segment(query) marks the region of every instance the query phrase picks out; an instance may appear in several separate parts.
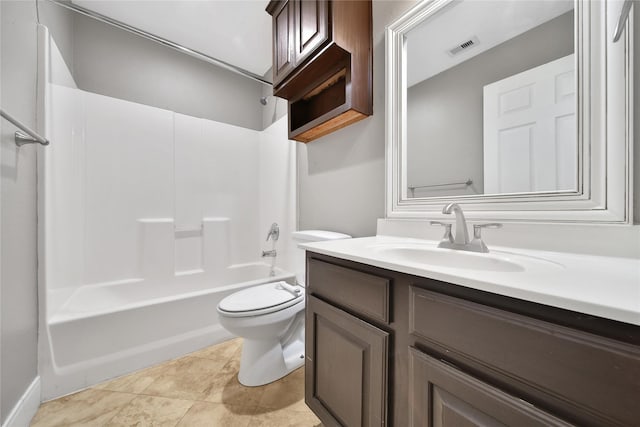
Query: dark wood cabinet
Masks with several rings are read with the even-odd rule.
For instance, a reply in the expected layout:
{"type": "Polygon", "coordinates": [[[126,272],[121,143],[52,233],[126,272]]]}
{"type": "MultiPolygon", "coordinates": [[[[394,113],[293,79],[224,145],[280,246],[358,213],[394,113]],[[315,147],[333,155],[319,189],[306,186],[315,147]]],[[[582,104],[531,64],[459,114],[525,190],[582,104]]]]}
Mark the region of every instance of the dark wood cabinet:
{"type": "Polygon", "coordinates": [[[329,40],[329,17],[328,13],[329,5],[328,1],[318,0],[303,0],[301,1],[294,1],[295,12],[294,23],[295,38],[294,43],[294,57],[296,66],[301,64],[329,40]]]}
{"type": "Polygon", "coordinates": [[[273,94],[288,100],[289,116],[289,138],[303,142],[308,142],[372,114],[372,11],[371,0],[334,1],[328,0],[271,0],[266,10],[272,16],[273,36],[273,94]]]}
{"type": "Polygon", "coordinates": [[[425,354],[412,347],[409,354],[410,427],[481,426],[503,426],[534,427],[569,426],[571,425],[521,400],[458,370],[454,367],[425,354]]]}
{"type": "Polygon", "coordinates": [[[307,252],[307,353],[306,402],[325,424],[350,426],[383,425],[358,415],[384,405],[371,403],[366,408],[362,402],[372,383],[385,388],[375,396],[386,396],[386,424],[393,426],[638,426],[640,420],[640,326],[628,324],[396,272],[315,253],[307,252]],[[380,345],[384,347],[383,366],[375,368],[377,379],[366,369],[374,363],[362,355],[380,351],[380,345]],[[355,409],[352,414],[343,406],[353,404],[355,409]],[[352,401],[340,393],[357,396],[352,401]]]}
{"type": "Polygon", "coordinates": [[[302,63],[328,40],[329,33],[328,6],[328,1],[297,1],[289,0],[280,2],[274,2],[275,9],[271,11],[272,15],[273,35],[273,81],[274,87],[278,87],[283,80],[298,66],[302,63]]]}
{"type": "Polygon", "coordinates": [[[382,426],[386,424],[387,393],[388,333],[317,298],[309,296],[307,300],[306,323],[307,332],[306,351],[306,382],[313,385],[305,388],[305,401],[321,419],[326,426],[382,426]]]}
{"type": "Polygon", "coordinates": [[[281,3],[276,10],[273,11],[272,21],[273,31],[273,73],[274,85],[276,85],[286,77],[295,68],[295,59],[293,51],[293,46],[295,38],[294,29],[294,17],[293,2],[287,1],[281,3]]]}

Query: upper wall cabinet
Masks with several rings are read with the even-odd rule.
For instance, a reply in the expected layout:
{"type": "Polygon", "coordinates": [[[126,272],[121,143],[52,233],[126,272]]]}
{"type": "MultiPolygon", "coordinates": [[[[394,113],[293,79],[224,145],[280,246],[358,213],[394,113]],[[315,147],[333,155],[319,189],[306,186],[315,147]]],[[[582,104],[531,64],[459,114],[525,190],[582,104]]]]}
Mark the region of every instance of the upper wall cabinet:
{"type": "Polygon", "coordinates": [[[279,88],[281,82],[299,65],[319,48],[327,42],[329,34],[328,1],[295,1],[273,2],[269,6],[275,5],[276,9],[272,12],[268,9],[273,16],[273,68],[274,86],[279,88]]]}
{"type": "Polygon", "coordinates": [[[302,142],[309,142],[364,118],[372,114],[372,10],[371,1],[275,0],[270,2],[266,10],[273,18],[273,67],[274,95],[288,100],[289,124],[289,138],[302,142]]]}

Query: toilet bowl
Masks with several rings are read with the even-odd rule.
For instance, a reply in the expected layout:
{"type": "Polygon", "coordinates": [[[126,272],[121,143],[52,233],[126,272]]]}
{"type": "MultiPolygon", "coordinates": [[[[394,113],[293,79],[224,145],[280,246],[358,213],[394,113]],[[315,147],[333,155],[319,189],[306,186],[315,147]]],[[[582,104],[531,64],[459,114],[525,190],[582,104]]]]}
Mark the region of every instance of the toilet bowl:
{"type": "Polygon", "coordinates": [[[231,333],[244,338],[238,378],[241,385],[256,386],[273,382],[304,364],[304,291],[301,287],[295,286],[301,291],[296,295],[282,287],[295,287],[284,282],[273,282],[240,291],[222,300],[218,306],[221,325],[231,333]]]}
{"type": "MultiPolygon", "coordinates": [[[[223,299],[217,307],[221,325],[231,333],[243,338],[243,344],[238,381],[245,386],[259,386],[278,380],[304,364],[304,317],[305,301],[304,278],[304,250],[297,248],[296,285],[281,281],[264,284],[241,290],[223,299]]],[[[343,239],[351,237],[345,234],[316,230],[292,232],[293,240],[300,242],[343,239]]]]}

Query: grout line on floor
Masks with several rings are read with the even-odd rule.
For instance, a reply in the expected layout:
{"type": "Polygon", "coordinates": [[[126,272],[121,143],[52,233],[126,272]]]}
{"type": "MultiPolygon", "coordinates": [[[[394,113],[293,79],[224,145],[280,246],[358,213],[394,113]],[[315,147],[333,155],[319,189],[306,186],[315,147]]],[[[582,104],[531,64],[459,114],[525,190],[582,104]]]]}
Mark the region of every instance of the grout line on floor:
{"type": "Polygon", "coordinates": [[[191,405],[180,418],[174,425],[174,427],[177,427],[186,416],[193,407],[194,406],[196,402],[193,402],[193,400],[191,405]]]}
{"type": "MultiPolygon", "coordinates": [[[[122,406],[115,412],[113,416],[108,419],[105,423],[107,425],[123,411],[126,407],[130,405],[131,401],[128,402],[128,403],[122,406]]],[[[118,393],[116,392],[110,391],[113,393],[118,393]]],[[[125,393],[128,394],[134,394],[132,393],[125,393]]],[[[134,396],[134,398],[132,400],[136,398],[134,396]]]]}

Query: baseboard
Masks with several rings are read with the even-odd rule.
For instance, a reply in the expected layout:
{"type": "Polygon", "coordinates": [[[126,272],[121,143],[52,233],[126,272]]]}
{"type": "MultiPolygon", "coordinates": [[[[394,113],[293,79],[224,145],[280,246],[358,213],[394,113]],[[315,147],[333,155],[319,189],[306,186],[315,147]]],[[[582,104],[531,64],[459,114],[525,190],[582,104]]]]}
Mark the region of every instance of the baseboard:
{"type": "Polygon", "coordinates": [[[13,408],[3,424],[2,427],[25,427],[29,426],[40,405],[41,385],[40,377],[38,375],[29,386],[13,408]]]}

